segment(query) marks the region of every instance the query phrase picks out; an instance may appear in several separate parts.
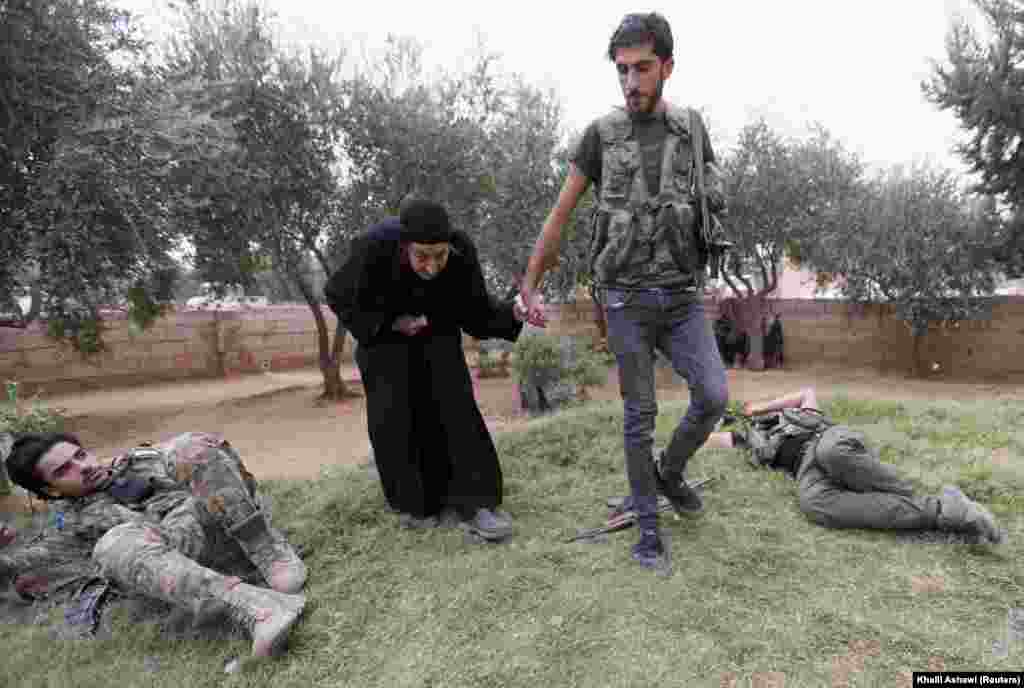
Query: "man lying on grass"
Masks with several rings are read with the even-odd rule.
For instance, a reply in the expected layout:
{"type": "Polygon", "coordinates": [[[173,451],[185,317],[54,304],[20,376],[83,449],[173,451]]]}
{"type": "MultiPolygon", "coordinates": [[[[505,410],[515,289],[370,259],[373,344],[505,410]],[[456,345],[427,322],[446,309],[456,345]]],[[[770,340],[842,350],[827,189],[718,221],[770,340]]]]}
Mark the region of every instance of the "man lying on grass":
{"type": "Polygon", "coordinates": [[[158,599],[196,613],[220,612],[250,632],[254,656],[269,656],[280,647],[305,606],[305,598],[300,593],[306,578],[306,567],[284,537],[269,524],[256,491],[256,482],[233,447],[219,435],[187,432],[159,445],[139,447],[105,465],[83,448],[77,438],[66,433],[17,434],[5,462],[10,480],[42,499],[54,502],[52,523],[39,538],[9,548],[17,535],[13,528],[0,523],[0,587],[13,580],[17,591],[26,598],[44,597],[61,589],[82,591],[72,608],[97,623],[98,610],[86,608],[99,598],[84,593],[112,582],[121,592],[158,599]],[[224,572],[233,572],[251,581],[265,580],[272,589],[251,585],[224,572]]]}
{"type": "Polygon", "coordinates": [[[740,447],[748,450],[752,465],[784,470],[798,482],[800,510],[813,522],[827,527],[949,531],[967,534],[982,542],[1001,543],[1004,537],[990,511],[966,497],[956,486],[945,486],[939,496],[915,496],[909,483],[888,466],[880,462],[877,450],[871,447],[863,433],[846,426],[836,424],[818,410],[815,389],[807,389],[762,403],[745,403],[742,412],[750,419],[738,431],[713,433],[706,445],[710,447],[740,447]]]}

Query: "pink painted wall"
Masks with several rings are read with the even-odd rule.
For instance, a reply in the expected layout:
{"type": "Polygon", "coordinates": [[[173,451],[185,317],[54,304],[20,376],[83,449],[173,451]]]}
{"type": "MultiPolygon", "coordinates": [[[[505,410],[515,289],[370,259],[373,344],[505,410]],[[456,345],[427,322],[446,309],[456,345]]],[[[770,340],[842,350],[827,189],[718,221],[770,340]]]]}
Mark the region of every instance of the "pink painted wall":
{"type": "MultiPolygon", "coordinates": [[[[105,324],[106,351],[86,357],[47,337],[41,324],[24,330],[0,328],[0,380],[19,380],[29,392],[44,386],[49,391],[96,388],[193,377],[208,377],[315,366],[319,357],[313,315],[305,305],[282,305],[227,312],[182,311],[166,315],[145,332],[134,334],[123,316],[114,316],[105,324]]],[[[882,370],[907,370],[911,360],[912,340],[905,325],[894,318],[890,307],[878,304],[859,309],[840,301],[800,298],[773,299],[774,310],[784,319],[787,368],[816,363],[853,367],[872,367],[882,370]]],[[[994,297],[991,318],[931,333],[923,341],[924,360],[938,364],[942,375],[960,378],[1000,378],[1024,374],[1024,296],[994,297]]],[[[549,308],[550,333],[595,337],[593,303],[584,301],[549,308]]],[[[705,302],[709,321],[718,316],[718,306],[710,299],[705,302]]],[[[475,341],[465,338],[469,362],[475,362],[475,341]]],[[[328,308],[323,311],[332,335],[336,320],[328,308]]],[[[351,361],[352,339],[347,338],[343,359],[351,361]]]]}

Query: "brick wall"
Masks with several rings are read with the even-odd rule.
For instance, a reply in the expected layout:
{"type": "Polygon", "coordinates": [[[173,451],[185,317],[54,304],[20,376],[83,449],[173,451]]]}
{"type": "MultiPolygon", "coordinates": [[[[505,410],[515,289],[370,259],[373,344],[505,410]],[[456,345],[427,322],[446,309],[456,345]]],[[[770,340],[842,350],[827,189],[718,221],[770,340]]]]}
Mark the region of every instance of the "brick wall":
{"type": "MultiPolygon", "coordinates": [[[[885,305],[853,306],[842,301],[806,299],[778,299],[770,302],[783,319],[787,368],[817,364],[854,368],[873,368],[883,372],[904,373],[911,370],[913,359],[913,339],[906,325],[894,317],[892,307],[885,305]]],[[[948,378],[968,380],[998,380],[1010,377],[1024,377],[1024,296],[993,297],[991,317],[947,328],[933,329],[921,342],[921,358],[928,368],[938,363],[936,374],[948,378]]],[[[583,302],[551,309],[552,329],[557,333],[593,335],[596,331],[591,303],[583,302]]],[[[709,300],[705,305],[709,321],[719,317],[717,304],[709,300]]]]}
{"type": "MultiPolygon", "coordinates": [[[[44,385],[48,391],[84,389],[154,381],[286,369],[316,365],[318,352],[314,319],[305,305],[283,305],[226,312],[188,311],[168,314],[143,333],[133,334],[123,316],[108,319],[104,336],[108,350],[84,359],[68,346],[48,338],[39,324],[24,331],[0,327],[0,380],[18,379],[30,391],[44,385]]],[[[890,307],[877,305],[859,308],[835,301],[794,299],[772,302],[783,319],[786,341],[787,368],[816,363],[856,368],[870,367],[889,372],[904,372],[910,368],[913,343],[906,326],[892,316],[890,307]]],[[[937,363],[942,376],[964,379],[997,379],[1024,375],[1024,297],[996,297],[991,318],[929,333],[922,343],[922,357],[928,364],[937,363]]],[[[591,302],[548,307],[551,333],[592,336],[596,333],[591,302]]],[[[336,320],[328,309],[323,310],[332,333],[336,320]]],[[[717,318],[717,306],[707,303],[708,319],[717,318]]],[[[344,359],[351,361],[352,340],[347,338],[344,359]]],[[[467,337],[466,347],[474,361],[475,342],[467,337]]]]}
{"type": "MultiPolygon", "coordinates": [[[[84,357],[65,344],[46,337],[44,325],[36,323],[26,330],[0,328],[0,380],[12,379],[20,381],[29,392],[44,386],[49,391],[85,389],[196,377],[211,377],[241,373],[298,368],[317,364],[318,353],[315,322],[309,308],[303,305],[284,305],[234,311],[179,311],[167,315],[143,332],[133,333],[125,316],[118,314],[105,320],[103,338],[107,348],[99,353],[84,357]]],[[[331,333],[337,321],[328,309],[323,309],[331,333]]],[[[346,355],[351,356],[351,337],[346,341],[346,355]]]]}
{"type": "MultiPolygon", "coordinates": [[[[780,300],[773,303],[783,319],[787,360],[795,364],[818,362],[849,367],[871,367],[885,372],[910,371],[913,359],[913,339],[906,325],[894,317],[892,306],[874,305],[861,308],[840,302],[808,300],[780,300]]],[[[1006,296],[993,298],[991,317],[982,320],[961,323],[953,327],[933,329],[921,341],[921,359],[927,366],[938,365],[938,374],[957,379],[1002,379],[1024,375],[1024,296],[1006,296]]]]}

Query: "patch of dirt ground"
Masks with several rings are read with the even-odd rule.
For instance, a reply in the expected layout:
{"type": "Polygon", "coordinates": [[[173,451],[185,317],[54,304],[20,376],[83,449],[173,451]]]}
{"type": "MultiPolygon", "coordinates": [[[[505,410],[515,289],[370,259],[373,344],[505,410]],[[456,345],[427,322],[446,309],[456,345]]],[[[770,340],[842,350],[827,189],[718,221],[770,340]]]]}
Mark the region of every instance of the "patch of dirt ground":
{"type": "MultiPolygon", "coordinates": [[[[238,378],[191,381],[60,395],[42,400],[65,409],[70,418],[69,429],[103,457],[143,441],[158,440],[188,430],[220,431],[240,450],[250,471],[260,478],[304,478],[316,476],[324,465],[361,463],[367,458],[369,447],[365,418],[365,404],[355,367],[345,367],[343,376],[360,395],[336,404],[317,405],[321,377],[318,369],[252,375],[238,378]]],[[[1024,383],[971,383],[884,376],[873,370],[839,370],[828,368],[759,371],[729,370],[730,397],[741,400],[770,398],[808,385],[816,386],[821,398],[841,394],[855,398],[887,400],[976,399],[1024,399],[1024,383]]],[[[475,381],[477,400],[492,432],[503,432],[529,420],[520,412],[518,391],[512,378],[494,378],[475,381]]],[[[668,369],[659,370],[659,401],[687,399],[687,387],[668,369]]],[[[610,370],[607,384],[589,391],[595,401],[619,399],[616,368],[610,370]]]]}

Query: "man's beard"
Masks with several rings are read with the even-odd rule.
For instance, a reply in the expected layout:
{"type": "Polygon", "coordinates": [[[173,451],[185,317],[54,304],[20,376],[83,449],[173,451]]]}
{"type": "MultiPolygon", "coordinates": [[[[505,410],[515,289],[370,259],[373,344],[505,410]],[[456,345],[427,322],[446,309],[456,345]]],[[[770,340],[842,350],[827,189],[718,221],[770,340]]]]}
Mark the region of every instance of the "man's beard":
{"type": "Polygon", "coordinates": [[[634,101],[634,96],[627,96],[627,109],[631,116],[637,116],[644,117],[653,114],[662,97],[664,86],[664,80],[659,78],[653,96],[635,95],[636,101],[634,101]],[[636,109],[632,106],[633,101],[638,103],[636,109]]]}

